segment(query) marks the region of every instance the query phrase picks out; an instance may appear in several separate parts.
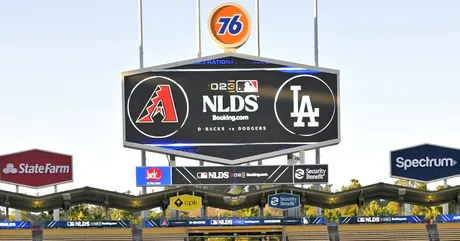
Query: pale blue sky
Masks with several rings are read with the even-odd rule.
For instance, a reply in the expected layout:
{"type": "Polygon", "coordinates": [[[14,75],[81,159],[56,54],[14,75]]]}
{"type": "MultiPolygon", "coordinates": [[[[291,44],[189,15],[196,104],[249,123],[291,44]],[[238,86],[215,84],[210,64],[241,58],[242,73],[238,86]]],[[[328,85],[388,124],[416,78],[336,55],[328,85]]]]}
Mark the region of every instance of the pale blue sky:
{"type": "MultiPolygon", "coordinates": [[[[120,72],[138,68],[137,0],[66,0],[14,1],[0,0],[0,57],[1,83],[0,108],[2,112],[0,123],[1,140],[0,153],[8,153],[33,148],[41,148],[74,155],[74,183],[62,185],[59,190],[88,186],[120,191],[141,189],[135,187],[135,166],[140,164],[140,152],[122,147],[121,93],[120,72]]],[[[356,177],[364,184],[395,181],[389,178],[389,150],[428,142],[460,148],[458,93],[460,86],[457,72],[460,37],[460,0],[433,1],[429,0],[351,0],[320,1],[319,14],[320,66],[341,70],[342,144],[322,150],[322,161],[330,165],[330,180],[336,188],[356,177]]],[[[196,57],[195,0],[168,1],[164,0],[144,0],[144,23],[145,67],[196,57]]],[[[299,0],[270,1],[262,0],[261,5],[261,56],[313,65],[313,1],[299,0]]],[[[210,11],[224,0],[202,0],[203,56],[222,52],[209,39],[205,25],[210,11]]],[[[148,154],[148,165],[167,165],[165,155],[148,154]]],[[[256,55],[256,45],[254,34],[239,52],[256,55]]],[[[241,4],[253,15],[255,11],[253,0],[235,1],[241,4]]],[[[178,158],[178,165],[197,165],[197,162],[178,158]]],[[[0,188],[15,191],[14,186],[1,184],[0,188]]],[[[265,162],[274,164],[286,158],[282,157],[265,162]]],[[[37,191],[21,188],[21,192],[33,194],[37,191]]],[[[309,153],[307,163],[313,163],[313,153],[309,153]]],[[[52,192],[52,188],[40,190],[41,194],[52,192]]],[[[452,179],[451,184],[459,184],[459,179],[452,179]]]]}

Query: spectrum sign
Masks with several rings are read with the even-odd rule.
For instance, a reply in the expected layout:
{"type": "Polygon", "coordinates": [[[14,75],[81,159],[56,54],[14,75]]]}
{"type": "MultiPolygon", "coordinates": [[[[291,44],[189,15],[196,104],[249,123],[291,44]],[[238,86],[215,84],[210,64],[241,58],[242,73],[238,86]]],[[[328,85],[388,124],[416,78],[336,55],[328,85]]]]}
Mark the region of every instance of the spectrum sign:
{"type": "Polygon", "coordinates": [[[0,156],[0,182],[32,188],[41,188],[71,182],[73,181],[72,156],[70,155],[56,153],[42,150],[35,149],[26,151],[0,156]]]}
{"type": "Polygon", "coordinates": [[[422,182],[432,182],[453,177],[460,175],[460,164],[457,162],[460,161],[460,150],[452,148],[429,144],[425,144],[417,146],[396,150],[390,152],[390,161],[391,177],[405,179],[422,182]]]}

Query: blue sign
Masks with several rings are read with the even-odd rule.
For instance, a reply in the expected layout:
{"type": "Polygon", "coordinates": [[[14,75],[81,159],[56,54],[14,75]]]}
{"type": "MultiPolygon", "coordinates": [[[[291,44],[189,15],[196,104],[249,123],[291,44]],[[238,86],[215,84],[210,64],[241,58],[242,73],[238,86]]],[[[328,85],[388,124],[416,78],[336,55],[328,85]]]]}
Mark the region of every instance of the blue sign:
{"type": "Polygon", "coordinates": [[[280,193],[278,194],[273,194],[268,196],[268,205],[273,208],[281,209],[285,210],[286,209],[295,208],[300,206],[300,196],[298,195],[286,193],[280,193]]]}
{"type": "Polygon", "coordinates": [[[426,220],[424,216],[374,216],[372,217],[360,216],[358,217],[340,217],[339,220],[339,224],[369,224],[390,223],[422,223],[426,220]]]}
{"type": "Polygon", "coordinates": [[[177,220],[155,219],[145,220],[144,225],[146,227],[185,227],[208,226],[256,226],[263,225],[261,226],[272,225],[324,225],[324,218],[309,218],[305,217],[303,218],[237,218],[203,219],[177,220]]]}
{"type": "Polygon", "coordinates": [[[130,227],[130,221],[49,221],[44,223],[44,227],[45,229],[54,228],[125,228],[130,227]]]}
{"type": "Polygon", "coordinates": [[[417,146],[398,150],[391,151],[390,154],[391,177],[423,182],[432,182],[460,175],[460,164],[456,163],[460,160],[460,150],[451,148],[427,144],[417,146]]]}
{"type": "Polygon", "coordinates": [[[460,222],[460,214],[451,214],[447,215],[439,215],[438,218],[438,222],[460,222]]]}
{"type": "Polygon", "coordinates": [[[0,221],[0,229],[30,229],[31,227],[31,225],[29,221],[0,221]]]}
{"type": "Polygon", "coordinates": [[[138,187],[147,186],[162,186],[171,185],[172,183],[171,176],[171,167],[167,166],[163,166],[161,167],[136,167],[136,184],[138,187]]]}

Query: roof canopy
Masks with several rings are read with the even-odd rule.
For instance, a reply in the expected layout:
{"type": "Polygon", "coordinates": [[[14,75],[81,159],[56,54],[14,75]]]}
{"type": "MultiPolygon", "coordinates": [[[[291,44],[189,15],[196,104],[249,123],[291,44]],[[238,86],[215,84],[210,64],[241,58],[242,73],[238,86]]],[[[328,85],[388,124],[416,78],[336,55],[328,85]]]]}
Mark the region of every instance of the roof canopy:
{"type": "Polygon", "coordinates": [[[460,197],[460,186],[451,187],[437,191],[422,190],[406,187],[382,183],[378,183],[352,190],[333,193],[300,188],[289,186],[280,186],[262,189],[257,191],[238,195],[227,194],[216,192],[210,190],[197,187],[185,187],[175,188],[149,194],[137,196],[89,187],[85,187],[47,195],[39,197],[35,196],[6,191],[0,191],[0,205],[10,207],[16,209],[34,212],[46,211],[64,207],[65,202],[69,195],[63,194],[70,194],[70,200],[67,200],[70,205],[86,204],[90,204],[103,206],[135,212],[159,207],[166,208],[170,197],[182,194],[189,194],[203,197],[203,203],[209,207],[213,207],[230,210],[236,210],[265,204],[268,195],[282,192],[286,192],[300,195],[302,204],[326,208],[333,208],[351,205],[358,204],[360,197],[367,201],[382,199],[424,206],[432,206],[446,203],[457,202],[460,197]],[[245,196],[244,202],[231,204],[224,201],[224,196],[230,196],[234,197],[245,196]]]}

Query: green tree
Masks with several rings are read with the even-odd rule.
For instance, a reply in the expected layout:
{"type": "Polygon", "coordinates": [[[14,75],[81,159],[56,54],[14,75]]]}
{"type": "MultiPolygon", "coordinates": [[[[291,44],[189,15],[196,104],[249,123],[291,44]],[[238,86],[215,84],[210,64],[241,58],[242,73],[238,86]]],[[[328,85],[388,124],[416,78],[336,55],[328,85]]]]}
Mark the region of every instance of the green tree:
{"type": "Polygon", "coordinates": [[[253,207],[242,209],[238,211],[237,210],[236,216],[239,217],[254,217],[258,216],[258,212],[259,208],[256,206],[254,207],[253,207]]]}
{"type": "Polygon", "coordinates": [[[386,216],[387,214],[386,210],[380,206],[377,202],[378,201],[373,200],[367,205],[363,208],[363,216],[386,216]]]}
{"type": "Polygon", "coordinates": [[[88,205],[82,204],[78,205],[76,205],[71,207],[70,210],[70,220],[75,221],[83,221],[90,220],[89,210],[88,205]]]}
{"type": "MultiPolygon", "coordinates": [[[[358,214],[358,205],[356,204],[354,205],[352,205],[344,207],[341,210],[341,216],[348,217],[353,216],[357,216],[358,214]]],[[[349,185],[343,186],[341,187],[340,191],[346,191],[360,188],[362,187],[360,183],[357,179],[350,179],[351,183],[349,185]]]]}

